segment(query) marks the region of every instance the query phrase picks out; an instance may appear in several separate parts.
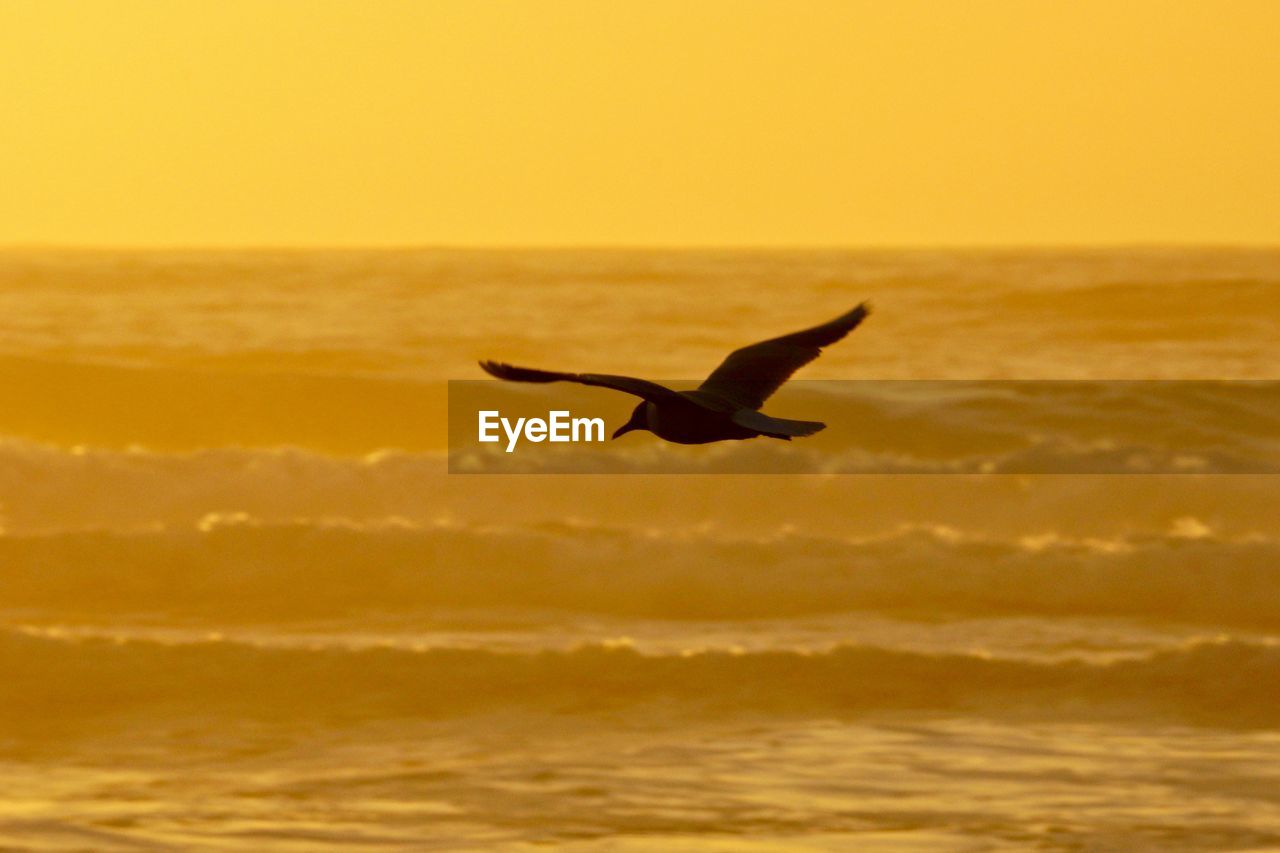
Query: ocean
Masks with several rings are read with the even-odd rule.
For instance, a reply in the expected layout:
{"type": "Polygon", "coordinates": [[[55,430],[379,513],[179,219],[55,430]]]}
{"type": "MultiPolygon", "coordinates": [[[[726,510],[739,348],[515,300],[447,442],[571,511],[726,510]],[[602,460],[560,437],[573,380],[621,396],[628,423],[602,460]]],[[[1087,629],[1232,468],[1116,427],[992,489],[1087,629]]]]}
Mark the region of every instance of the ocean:
{"type": "MultiPolygon", "coordinates": [[[[837,251],[411,250],[103,251],[34,249],[0,251],[0,849],[829,850],[1256,850],[1280,848],[1280,410],[1280,251],[1235,249],[837,251]],[[812,440],[669,449],[641,432],[602,446],[577,474],[532,462],[515,474],[449,473],[448,381],[483,379],[479,358],[558,369],[696,380],[736,346],[824,321],[867,298],[876,312],[765,410],[821,414],[830,427],[812,440]],[[983,393],[941,393],[939,380],[979,382],[983,393]]],[[[634,402],[594,388],[580,393],[616,429],[634,402]]]]}

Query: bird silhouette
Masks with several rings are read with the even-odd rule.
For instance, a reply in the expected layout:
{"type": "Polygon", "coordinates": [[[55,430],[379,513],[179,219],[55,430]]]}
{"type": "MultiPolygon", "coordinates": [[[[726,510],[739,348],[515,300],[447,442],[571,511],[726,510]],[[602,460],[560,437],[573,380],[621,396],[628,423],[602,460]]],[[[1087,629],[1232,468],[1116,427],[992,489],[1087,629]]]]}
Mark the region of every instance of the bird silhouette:
{"type": "Polygon", "coordinates": [[[676,391],[647,380],[619,375],[558,372],[519,367],[495,361],[479,361],[481,368],[496,378],[517,382],[546,383],[561,381],[613,389],[641,398],[627,422],[613,433],[614,440],[633,430],[647,430],[668,441],[681,444],[700,444],[765,436],[783,440],[810,435],[826,428],[822,422],[777,418],[758,411],[766,400],[800,368],[819,357],[823,348],[842,339],[870,314],[870,305],[864,302],[850,311],[822,325],[743,347],[731,353],[695,391],[676,391]]]}

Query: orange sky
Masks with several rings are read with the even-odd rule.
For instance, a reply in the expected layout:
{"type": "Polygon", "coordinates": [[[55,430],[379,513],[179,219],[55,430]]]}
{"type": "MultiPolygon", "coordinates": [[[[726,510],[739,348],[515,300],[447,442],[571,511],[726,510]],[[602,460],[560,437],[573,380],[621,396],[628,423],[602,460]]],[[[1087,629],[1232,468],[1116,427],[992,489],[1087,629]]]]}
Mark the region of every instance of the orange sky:
{"type": "Polygon", "coordinates": [[[422,2],[297,0],[0,0],[0,243],[157,244],[698,244],[841,245],[1210,242],[1277,243],[1280,223],[1280,3],[1269,0],[927,0],[730,0],[602,2],[596,0],[426,0],[422,2]]]}

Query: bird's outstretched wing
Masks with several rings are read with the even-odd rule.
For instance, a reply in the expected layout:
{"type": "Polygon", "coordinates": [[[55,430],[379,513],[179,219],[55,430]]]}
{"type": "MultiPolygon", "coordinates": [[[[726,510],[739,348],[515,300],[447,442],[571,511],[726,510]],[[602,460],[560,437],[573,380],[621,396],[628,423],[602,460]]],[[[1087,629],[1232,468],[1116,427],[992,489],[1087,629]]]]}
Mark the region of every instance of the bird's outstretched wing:
{"type": "Polygon", "coordinates": [[[609,388],[639,397],[653,403],[672,402],[684,402],[684,398],[676,392],[656,383],[637,378],[602,374],[584,374],[549,371],[520,367],[493,361],[480,361],[481,368],[494,377],[510,381],[538,383],[565,381],[590,386],[609,388]]]}
{"type": "Polygon", "coordinates": [[[732,352],[701,385],[699,389],[732,401],[746,408],[757,409],[800,368],[817,358],[824,347],[841,340],[871,312],[870,304],[864,302],[849,312],[825,324],[744,347],[732,352]]]}

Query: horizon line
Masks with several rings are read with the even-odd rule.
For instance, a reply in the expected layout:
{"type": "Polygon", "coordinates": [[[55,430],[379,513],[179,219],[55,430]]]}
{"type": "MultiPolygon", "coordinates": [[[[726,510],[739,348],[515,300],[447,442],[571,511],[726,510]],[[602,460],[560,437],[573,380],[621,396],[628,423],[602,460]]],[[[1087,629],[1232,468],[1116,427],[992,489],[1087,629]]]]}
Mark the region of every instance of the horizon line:
{"type": "Polygon", "coordinates": [[[1122,240],[1111,242],[1101,242],[877,243],[851,244],[829,243],[623,243],[602,242],[560,243],[368,242],[299,243],[287,242],[210,242],[102,243],[71,241],[38,241],[0,242],[0,252],[45,251],[94,252],[400,252],[425,251],[488,252],[756,252],[761,253],[842,252],[931,252],[1104,251],[1139,250],[1280,251],[1280,242],[1122,240]]]}

